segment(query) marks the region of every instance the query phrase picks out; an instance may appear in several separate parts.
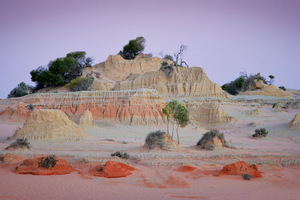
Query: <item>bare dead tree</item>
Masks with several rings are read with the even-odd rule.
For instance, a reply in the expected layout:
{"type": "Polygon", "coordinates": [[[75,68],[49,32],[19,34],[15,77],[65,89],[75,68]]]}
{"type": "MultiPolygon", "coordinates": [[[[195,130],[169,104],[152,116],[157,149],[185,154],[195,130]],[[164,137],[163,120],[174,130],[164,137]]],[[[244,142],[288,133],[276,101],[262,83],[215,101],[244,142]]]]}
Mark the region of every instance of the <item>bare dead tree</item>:
{"type": "Polygon", "coordinates": [[[182,44],[180,47],[179,52],[175,53],[174,56],[175,60],[174,62],[174,66],[182,66],[182,65],[178,65],[179,60],[181,57],[181,64],[183,64],[183,62],[186,64],[183,60],[182,62],[182,60],[181,56],[182,57],[184,52],[187,48],[187,46],[182,44]]]}

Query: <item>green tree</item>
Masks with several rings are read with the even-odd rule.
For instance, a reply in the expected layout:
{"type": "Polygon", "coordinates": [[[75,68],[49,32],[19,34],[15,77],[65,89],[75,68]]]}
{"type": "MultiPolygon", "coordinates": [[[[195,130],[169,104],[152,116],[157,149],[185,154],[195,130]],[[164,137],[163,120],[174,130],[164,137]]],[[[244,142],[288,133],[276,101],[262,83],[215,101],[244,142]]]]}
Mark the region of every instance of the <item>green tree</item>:
{"type": "Polygon", "coordinates": [[[30,72],[32,81],[37,83],[37,88],[39,89],[44,87],[53,86],[57,86],[66,84],[70,82],[70,81],[79,77],[82,75],[82,70],[86,67],[91,66],[92,62],[92,58],[86,57],[86,53],[83,51],[79,51],[75,52],[67,53],[66,57],[58,58],[53,61],[49,61],[48,68],[42,67],[37,68],[37,69],[30,72]]]}
{"type": "Polygon", "coordinates": [[[179,104],[176,109],[174,116],[175,120],[176,120],[177,126],[176,130],[177,134],[178,144],[180,144],[179,136],[178,131],[179,127],[183,128],[187,126],[189,123],[189,115],[188,111],[186,107],[180,104],[179,104]]]}
{"type": "Polygon", "coordinates": [[[25,84],[24,82],[20,82],[22,83],[18,84],[18,86],[11,91],[9,95],[8,93],[8,98],[19,97],[24,96],[28,94],[32,93],[33,89],[33,87],[25,84]]]}
{"type": "Polygon", "coordinates": [[[139,54],[143,52],[145,48],[145,43],[146,41],[144,37],[137,37],[136,39],[132,40],[130,40],[128,44],[124,46],[122,51],[119,52],[119,56],[120,54],[124,59],[128,59],[129,60],[133,59],[139,54]]]}
{"type": "Polygon", "coordinates": [[[173,139],[175,130],[175,124],[177,125],[176,129],[178,141],[179,144],[180,140],[179,142],[179,136],[178,131],[179,127],[183,128],[184,127],[187,125],[188,125],[189,120],[189,116],[188,111],[185,106],[181,105],[177,100],[171,100],[162,110],[162,112],[166,115],[167,119],[167,132],[173,139]],[[172,123],[172,136],[169,131],[170,119],[172,123]]]}
{"type": "Polygon", "coordinates": [[[268,81],[269,85],[272,85],[274,81],[274,78],[276,78],[272,75],[267,76],[270,78],[269,83],[268,81]]]}

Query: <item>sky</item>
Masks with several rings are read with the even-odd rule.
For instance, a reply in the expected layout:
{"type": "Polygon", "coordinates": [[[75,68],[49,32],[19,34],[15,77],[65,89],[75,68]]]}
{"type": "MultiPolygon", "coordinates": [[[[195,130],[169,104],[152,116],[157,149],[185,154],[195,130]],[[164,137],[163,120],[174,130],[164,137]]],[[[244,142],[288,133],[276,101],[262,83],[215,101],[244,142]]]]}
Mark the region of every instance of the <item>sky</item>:
{"type": "Polygon", "coordinates": [[[157,57],[162,52],[166,54],[172,54],[178,51],[181,44],[185,44],[187,48],[184,58],[188,65],[202,67],[210,79],[220,85],[231,81],[238,77],[240,73],[255,74],[259,72],[264,76],[275,75],[274,85],[289,88],[300,89],[300,0],[294,0],[106,0],[0,0],[0,98],[6,98],[10,91],[21,82],[32,85],[30,71],[41,66],[46,66],[50,61],[74,51],[85,51],[87,55],[93,58],[95,64],[105,61],[109,55],[115,55],[132,39],[142,35],[146,40],[146,47],[144,53],[151,53],[157,57]]]}

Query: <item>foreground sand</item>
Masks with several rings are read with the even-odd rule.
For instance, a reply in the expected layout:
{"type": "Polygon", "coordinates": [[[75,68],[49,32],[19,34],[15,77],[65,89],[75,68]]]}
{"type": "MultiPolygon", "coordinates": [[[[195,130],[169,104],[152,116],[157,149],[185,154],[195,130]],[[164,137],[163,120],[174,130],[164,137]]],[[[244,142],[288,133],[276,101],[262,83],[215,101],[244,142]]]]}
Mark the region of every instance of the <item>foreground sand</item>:
{"type": "MultiPolygon", "coordinates": [[[[220,129],[225,134],[225,138],[238,149],[225,149],[213,151],[198,150],[195,145],[202,135],[208,129],[191,127],[180,130],[181,145],[185,150],[181,152],[147,151],[143,146],[146,135],[156,127],[133,127],[116,125],[112,126],[99,126],[86,130],[90,138],[79,142],[31,141],[33,151],[19,152],[11,152],[28,158],[43,155],[55,154],[60,158],[66,159],[70,165],[80,172],[76,172],[66,175],[40,176],[30,175],[19,175],[14,173],[17,164],[7,165],[0,161],[0,199],[228,199],[232,200],[239,199],[299,199],[300,193],[300,135],[299,130],[291,130],[287,128],[288,123],[299,110],[293,110],[275,113],[267,105],[259,108],[262,114],[258,116],[248,116],[244,114],[249,108],[242,105],[224,105],[223,109],[232,116],[238,118],[236,122],[226,125],[211,127],[220,129]],[[87,172],[99,163],[104,163],[108,160],[112,160],[130,164],[138,170],[128,177],[112,179],[88,176],[87,172]],[[215,172],[221,170],[223,166],[241,160],[258,165],[263,177],[249,181],[244,180],[239,176],[213,176],[215,172]],[[268,137],[254,140],[251,135],[257,127],[266,127],[269,131],[268,137]],[[131,155],[131,159],[125,160],[109,156],[117,150],[126,151],[131,155]],[[182,165],[190,165],[196,167],[196,171],[184,172],[179,172],[175,170],[182,165]],[[256,127],[248,125],[255,121],[256,127]]],[[[0,122],[0,155],[3,155],[9,151],[1,151],[10,144],[5,138],[12,135],[17,127],[23,125],[10,122],[0,122]]]]}

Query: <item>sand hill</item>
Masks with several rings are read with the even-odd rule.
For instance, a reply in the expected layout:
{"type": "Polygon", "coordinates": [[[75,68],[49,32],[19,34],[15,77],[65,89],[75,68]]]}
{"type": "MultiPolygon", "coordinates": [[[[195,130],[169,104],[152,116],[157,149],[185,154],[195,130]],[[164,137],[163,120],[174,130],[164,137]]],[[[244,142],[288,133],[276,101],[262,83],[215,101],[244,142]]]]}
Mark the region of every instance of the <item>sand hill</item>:
{"type": "Polygon", "coordinates": [[[289,127],[293,129],[300,129],[300,113],[298,113],[298,115],[297,113],[291,122],[290,121],[290,126],[289,127]]]}
{"type": "Polygon", "coordinates": [[[122,81],[118,81],[113,89],[117,91],[120,90],[124,90],[142,88],[148,88],[157,90],[164,98],[196,98],[199,100],[226,98],[226,96],[220,86],[216,84],[209,80],[202,68],[198,67],[186,68],[188,67],[176,67],[174,71],[168,76],[162,71],[158,71],[148,72],[144,74],[133,74],[126,79],[122,81]]]}
{"type": "Polygon", "coordinates": [[[240,93],[240,95],[258,95],[265,96],[282,97],[288,97],[292,98],[291,94],[289,92],[282,90],[277,87],[273,85],[268,85],[264,84],[262,80],[258,81],[255,80],[255,84],[251,89],[251,91],[248,91],[240,93]]]}
{"type": "Polygon", "coordinates": [[[43,109],[35,109],[29,118],[25,123],[23,128],[17,130],[14,135],[9,139],[26,138],[36,140],[78,140],[83,139],[89,137],[86,133],[80,126],[69,120],[66,114],[61,111],[57,110],[43,109]]]}

